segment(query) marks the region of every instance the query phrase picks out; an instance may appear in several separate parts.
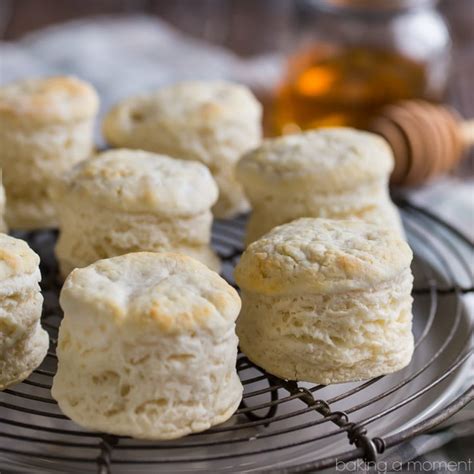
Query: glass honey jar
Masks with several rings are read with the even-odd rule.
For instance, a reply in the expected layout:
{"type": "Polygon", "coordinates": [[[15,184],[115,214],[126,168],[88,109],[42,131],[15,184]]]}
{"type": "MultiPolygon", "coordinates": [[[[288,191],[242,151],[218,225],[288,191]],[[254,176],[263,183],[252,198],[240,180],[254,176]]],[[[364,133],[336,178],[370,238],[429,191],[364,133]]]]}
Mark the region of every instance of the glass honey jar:
{"type": "Polygon", "coordinates": [[[276,90],[269,122],[270,134],[281,134],[325,126],[349,126],[366,129],[369,122],[382,106],[402,99],[421,98],[435,101],[442,100],[448,77],[451,41],[448,30],[443,18],[437,11],[433,0],[305,0],[299,2],[301,17],[298,30],[299,40],[294,52],[290,54],[283,80],[276,90]]]}

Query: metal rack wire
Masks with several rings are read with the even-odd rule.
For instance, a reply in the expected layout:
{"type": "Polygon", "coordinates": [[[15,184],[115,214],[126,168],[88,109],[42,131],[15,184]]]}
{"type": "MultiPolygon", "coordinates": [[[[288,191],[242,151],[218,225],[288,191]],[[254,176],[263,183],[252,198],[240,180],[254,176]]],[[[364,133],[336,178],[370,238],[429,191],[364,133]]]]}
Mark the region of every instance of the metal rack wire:
{"type": "MultiPolygon", "coordinates": [[[[23,235],[41,255],[43,264],[45,303],[43,322],[51,337],[51,346],[44,364],[22,383],[0,393],[0,466],[22,473],[25,468],[34,468],[34,472],[125,472],[190,471],[242,472],[246,471],[299,472],[313,471],[358,458],[373,461],[386,449],[427,430],[446,419],[474,398],[473,386],[460,390],[462,378],[472,355],[472,326],[461,296],[473,291],[473,277],[469,263],[473,249],[468,240],[429,212],[402,201],[401,208],[410,243],[415,252],[415,354],[411,365],[399,373],[362,382],[328,387],[282,380],[253,365],[243,354],[239,354],[237,368],[245,389],[242,404],[229,422],[177,441],[149,442],[85,431],[63,416],[49,393],[56,366],[55,344],[61,313],[57,300],[58,291],[57,270],[52,251],[56,236],[52,231],[23,235]]],[[[232,285],[232,270],[240,254],[244,219],[215,223],[213,242],[223,261],[223,274],[232,285]]]]}

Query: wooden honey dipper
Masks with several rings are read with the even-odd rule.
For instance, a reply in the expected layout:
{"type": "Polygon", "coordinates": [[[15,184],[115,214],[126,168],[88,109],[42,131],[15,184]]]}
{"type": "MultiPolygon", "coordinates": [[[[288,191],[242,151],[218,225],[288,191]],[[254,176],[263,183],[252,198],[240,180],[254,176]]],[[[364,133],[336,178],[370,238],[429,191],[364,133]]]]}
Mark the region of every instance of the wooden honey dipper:
{"type": "Polygon", "coordinates": [[[463,121],[456,111],[444,105],[439,105],[421,100],[407,100],[385,107],[381,112],[371,123],[370,130],[383,136],[390,144],[393,150],[395,158],[395,167],[391,176],[391,183],[398,185],[415,185],[423,183],[436,176],[445,173],[456,166],[467,149],[474,144],[474,120],[463,121]]]}

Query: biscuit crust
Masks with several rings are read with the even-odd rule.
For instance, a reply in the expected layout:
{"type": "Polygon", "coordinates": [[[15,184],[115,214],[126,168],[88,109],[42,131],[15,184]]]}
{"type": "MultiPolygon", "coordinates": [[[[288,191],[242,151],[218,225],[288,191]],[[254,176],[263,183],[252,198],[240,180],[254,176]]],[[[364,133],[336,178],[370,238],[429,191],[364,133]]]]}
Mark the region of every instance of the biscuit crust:
{"type": "Polygon", "coordinates": [[[66,123],[91,118],[97,114],[99,101],[96,91],[87,83],[71,76],[54,76],[45,78],[23,80],[8,84],[0,87],[0,123],[4,120],[10,122],[30,122],[36,125],[56,123],[66,123]]]}
{"type": "Polygon", "coordinates": [[[104,208],[131,213],[151,212],[169,216],[189,216],[208,210],[217,201],[218,189],[208,169],[200,163],[174,159],[166,156],[139,150],[117,149],[101,153],[81,163],[67,174],[61,194],[66,194],[70,197],[74,196],[77,200],[88,199],[98,203],[104,208]]]}
{"type": "Polygon", "coordinates": [[[303,188],[313,189],[316,193],[346,191],[387,177],[394,167],[393,155],[387,142],[382,138],[374,134],[348,128],[328,128],[265,140],[258,148],[250,151],[241,158],[237,167],[237,175],[247,188],[254,188],[270,186],[283,186],[288,190],[297,190],[303,188]]]}
{"type": "Polygon", "coordinates": [[[368,289],[376,285],[393,279],[409,266],[412,259],[412,251],[406,242],[390,229],[386,229],[357,220],[352,221],[314,218],[301,218],[290,223],[276,227],[262,238],[250,245],[243,254],[235,272],[236,281],[241,288],[264,294],[298,294],[305,290],[320,293],[337,293],[345,291],[368,289]]]}

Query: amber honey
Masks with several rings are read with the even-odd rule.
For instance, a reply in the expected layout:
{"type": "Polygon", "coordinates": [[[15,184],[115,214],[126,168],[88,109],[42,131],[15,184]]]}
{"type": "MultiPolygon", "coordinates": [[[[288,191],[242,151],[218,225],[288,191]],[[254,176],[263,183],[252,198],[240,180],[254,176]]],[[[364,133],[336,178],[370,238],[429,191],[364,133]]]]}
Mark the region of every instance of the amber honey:
{"type": "Polygon", "coordinates": [[[286,76],[276,92],[269,123],[270,134],[281,134],[325,126],[351,126],[359,128],[367,128],[369,122],[382,106],[402,99],[426,97],[427,72],[426,66],[398,53],[385,50],[365,47],[345,47],[326,45],[319,45],[304,50],[290,59],[286,76]]]}

